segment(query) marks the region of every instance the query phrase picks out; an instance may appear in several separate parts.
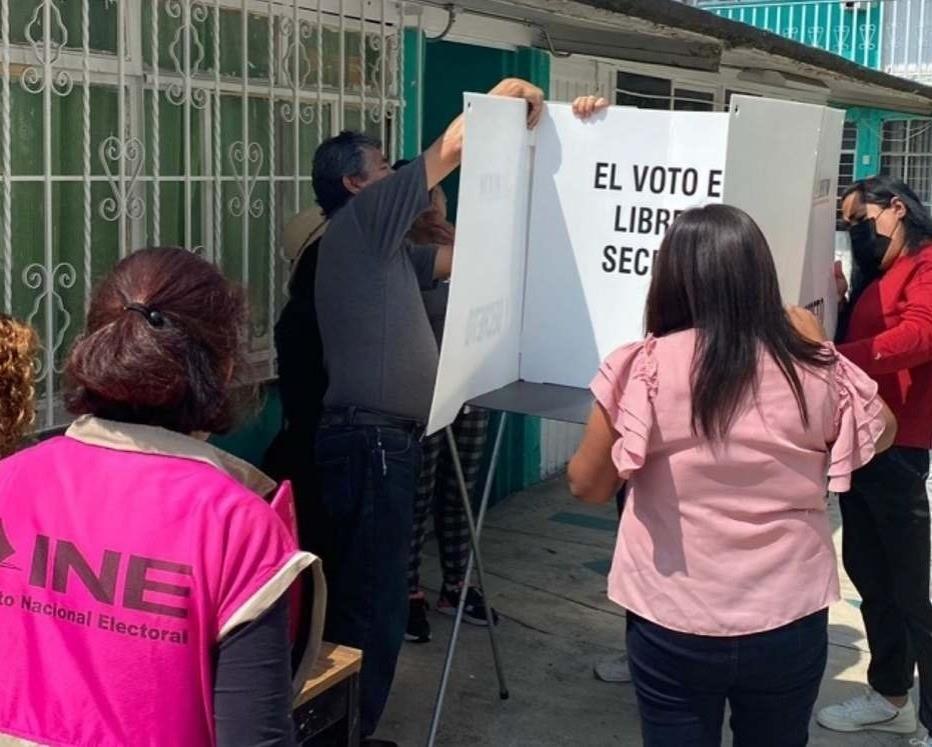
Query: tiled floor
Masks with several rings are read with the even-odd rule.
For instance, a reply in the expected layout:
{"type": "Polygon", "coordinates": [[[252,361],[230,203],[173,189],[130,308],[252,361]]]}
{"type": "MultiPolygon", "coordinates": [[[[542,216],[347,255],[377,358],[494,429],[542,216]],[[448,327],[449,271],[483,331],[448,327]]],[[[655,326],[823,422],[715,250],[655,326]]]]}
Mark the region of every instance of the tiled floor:
{"type": "MultiPolygon", "coordinates": [[[[592,508],[574,502],[559,479],[514,496],[490,511],[482,544],[494,604],[504,618],[498,632],[511,699],[500,701],[486,630],[464,625],[438,736],[437,745],[639,745],[640,741],[637,708],[631,686],[598,683],[592,676],[592,663],[622,648],[624,622],[620,611],[604,597],[605,581],[614,539],[614,506],[592,508]]],[[[450,626],[449,619],[431,612],[435,640],[427,645],[405,644],[392,695],[378,735],[397,740],[405,747],[425,745],[450,626]]],[[[866,645],[857,605],[857,596],[847,579],[843,579],[844,600],[831,610],[829,663],[820,698],[820,705],[850,697],[861,691],[866,665],[866,645]]],[[[810,745],[819,746],[909,745],[909,739],[880,735],[837,735],[813,725],[810,745]]],[[[432,600],[440,579],[434,546],[428,546],[423,579],[432,600]]]]}

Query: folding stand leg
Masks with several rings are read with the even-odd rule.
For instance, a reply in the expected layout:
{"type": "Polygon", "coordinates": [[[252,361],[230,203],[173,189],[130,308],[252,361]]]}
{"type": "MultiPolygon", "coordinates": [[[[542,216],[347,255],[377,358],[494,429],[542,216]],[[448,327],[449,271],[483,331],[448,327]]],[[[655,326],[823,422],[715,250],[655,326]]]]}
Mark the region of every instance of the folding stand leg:
{"type": "MultiPolygon", "coordinates": [[[[490,623],[487,627],[502,699],[509,698],[495,633],[495,627],[491,622],[491,612],[486,589],[482,557],[479,545],[481,530],[481,521],[474,520],[469,492],[467,489],[461,464],[452,429],[447,427],[446,432],[448,445],[451,452],[456,476],[470,532],[472,549],[477,575],[477,584],[482,595],[487,619],[490,623]]],[[[460,593],[458,613],[462,617],[469,585],[469,575],[467,571],[460,593]]],[[[491,490],[491,482],[487,480],[488,490],[484,490],[480,510],[483,517],[488,496],[491,490]]],[[[503,433],[500,426],[499,433],[503,433]]],[[[498,441],[498,433],[495,440],[498,441]]]]}
{"type": "Polygon", "coordinates": [[[466,597],[474,562],[476,567],[479,587],[486,605],[486,616],[489,621],[488,630],[502,700],[507,699],[509,695],[501,662],[494,627],[491,623],[491,613],[485,589],[483,564],[479,547],[479,540],[501,447],[507,415],[502,413],[496,434],[488,472],[483,491],[478,518],[474,519],[471,505],[454,436],[451,428],[446,428],[446,437],[451,454],[469,528],[471,547],[451,636],[448,647],[434,710],[427,745],[433,747],[435,742],[456,646],[464,612],[466,597]]]}

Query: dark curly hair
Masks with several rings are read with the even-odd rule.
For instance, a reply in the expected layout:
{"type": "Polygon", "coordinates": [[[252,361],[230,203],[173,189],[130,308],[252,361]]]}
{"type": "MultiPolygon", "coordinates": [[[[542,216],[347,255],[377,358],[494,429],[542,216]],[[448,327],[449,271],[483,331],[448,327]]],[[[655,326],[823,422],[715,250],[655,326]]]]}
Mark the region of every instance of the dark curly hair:
{"type": "Polygon", "coordinates": [[[15,450],[34,420],[34,359],[38,346],[37,337],[31,327],[4,314],[0,314],[0,457],[6,456],[15,450]]]}

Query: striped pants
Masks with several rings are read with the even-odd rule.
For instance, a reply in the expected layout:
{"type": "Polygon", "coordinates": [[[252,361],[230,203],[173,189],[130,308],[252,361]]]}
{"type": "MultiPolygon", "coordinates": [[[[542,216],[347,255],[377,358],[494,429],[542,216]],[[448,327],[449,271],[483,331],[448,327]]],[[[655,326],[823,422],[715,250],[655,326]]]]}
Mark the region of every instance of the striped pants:
{"type": "MultiPolygon", "coordinates": [[[[409,593],[414,594],[419,591],[421,558],[429,513],[433,512],[435,532],[439,549],[444,591],[455,592],[463,584],[469,550],[469,530],[451,455],[447,445],[445,430],[424,439],[422,464],[414,509],[414,524],[409,558],[408,579],[409,593]]],[[[468,492],[474,501],[474,490],[484,455],[489,419],[488,411],[468,409],[460,413],[452,426],[468,492]]]]}

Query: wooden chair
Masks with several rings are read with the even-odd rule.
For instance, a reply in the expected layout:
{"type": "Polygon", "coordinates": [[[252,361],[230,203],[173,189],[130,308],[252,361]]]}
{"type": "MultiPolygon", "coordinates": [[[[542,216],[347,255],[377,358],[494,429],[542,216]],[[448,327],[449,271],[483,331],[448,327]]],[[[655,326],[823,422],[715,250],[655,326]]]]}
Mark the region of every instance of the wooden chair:
{"type": "Polygon", "coordinates": [[[357,747],[360,742],[359,697],[359,676],[363,652],[353,648],[324,642],[310,675],[295,701],[294,717],[296,725],[298,744],[307,747],[357,747]]]}

